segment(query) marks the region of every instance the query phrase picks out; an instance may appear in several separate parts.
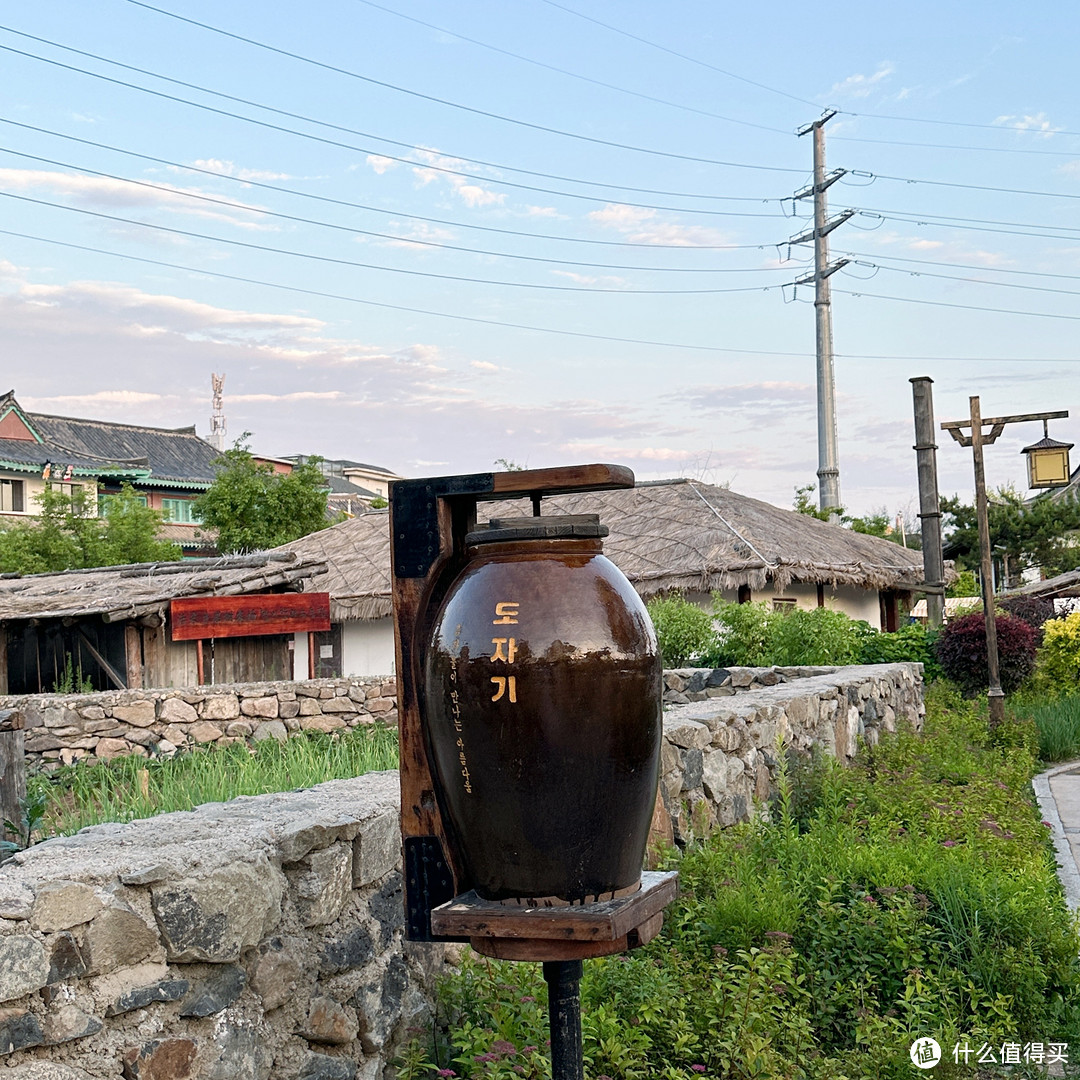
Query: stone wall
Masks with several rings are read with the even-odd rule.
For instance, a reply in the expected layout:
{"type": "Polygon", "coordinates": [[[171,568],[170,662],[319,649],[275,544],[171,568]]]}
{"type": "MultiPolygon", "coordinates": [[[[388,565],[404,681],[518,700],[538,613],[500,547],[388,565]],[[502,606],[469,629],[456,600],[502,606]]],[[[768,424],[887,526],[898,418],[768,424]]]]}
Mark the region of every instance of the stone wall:
{"type": "Polygon", "coordinates": [[[0,708],[16,709],[23,714],[27,757],[32,764],[70,763],[84,759],[97,760],[132,754],[170,756],[179,749],[212,742],[221,745],[240,740],[283,739],[294,733],[343,731],[380,720],[394,726],[397,722],[396,683],[385,678],[353,678],[223,685],[190,689],[125,690],[79,695],[37,695],[0,697],[0,708]]]}
{"type": "MultiPolygon", "coordinates": [[[[395,772],[329,782],[301,792],[242,798],[127,824],[90,827],[73,837],[48,840],[0,865],[0,1067],[7,1080],[383,1080],[384,1068],[413,1033],[430,1028],[433,978],[455,957],[455,947],[404,943],[397,780],[395,772]]],[[[769,796],[781,744],[804,752],[816,744],[844,760],[854,753],[860,737],[872,743],[903,719],[918,727],[922,720],[922,667],[916,663],[843,669],[719,670],[666,672],[666,693],[688,699],[665,708],[661,792],[672,835],[677,840],[713,824],[728,825],[754,814],[754,802],[769,796]]],[[[246,693],[247,688],[147,693],[155,718],[138,730],[156,729],[166,702],[181,702],[196,712],[210,701],[231,698],[240,715],[264,725],[304,717],[349,717],[354,724],[372,713],[323,711],[261,718],[243,703],[355,700],[335,691],[356,681],[290,685],[291,697],[246,693]],[[319,689],[320,697],[305,697],[300,688],[319,689]]],[[[238,722],[235,716],[189,718],[188,724],[238,722]]]]}
{"type": "Polygon", "coordinates": [[[9,1080],[270,1080],[375,1080],[411,1031],[430,1028],[432,980],[443,964],[444,946],[403,944],[397,773],[376,773],[353,780],[328,782],[308,791],[244,798],[122,825],[103,825],[35,846],[0,867],[0,1061],[9,1080]]]}
{"type": "Polygon", "coordinates": [[[921,729],[924,713],[922,664],[900,664],[827,668],[771,668],[692,669],[665,672],[664,736],[661,766],[661,794],[671,825],[670,836],[677,841],[715,825],[728,826],[753,816],[755,805],[772,793],[779,745],[797,753],[809,753],[813,746],[844,761],[855,755],[859,739],[871,745],[902,721],[921,729]]]}

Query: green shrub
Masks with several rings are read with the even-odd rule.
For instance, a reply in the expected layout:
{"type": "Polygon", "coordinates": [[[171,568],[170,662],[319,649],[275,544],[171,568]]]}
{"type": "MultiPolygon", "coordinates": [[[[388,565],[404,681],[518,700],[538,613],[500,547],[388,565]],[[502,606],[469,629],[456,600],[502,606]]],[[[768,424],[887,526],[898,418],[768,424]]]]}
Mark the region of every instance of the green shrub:
{"type": "MultiPolygon", "coordinates": [[[[935,643],[935,649],[944,674],[958,685],[971,698],[986,690],[989,681],[985,620],[980,612],[951,620],[943,627],[935,643]]],[[[1037,646],[1037,631],[1023,620],[1009,615],[997,615],[995,619],[998,649],[1000,683],[1005,694],[1017,690],[1034,670],[1037,646]]]]}
{"type": "Polygon", "coordinates": [[[771,637],[771,664],[783,666],[845,665],[858,662],[862,638],[871,630],[867,623],[852,619],[842,612],[823,607],[811,609],[796,609],[786,613],[773,625],[771,637]]]}
{"type": "Polygon", "coordinates": [[[714,649],[715,634],[710,613],[678,595],[665,598],[653,598],[646,605],[656,631],[665,669],[689,666],[714,649]]]}
{"type": "Polygon", "coordinates": [[[1039,671],[1051,688],[1059,693],[1070,693],[1080,689],[1080,612],[1074,612],[1062,618],[1052,619],[1043,624],[1043,640],[1038,655],[1039,671]]]}
{"type": "Polygon", "coordinates": [[[717,625],[715,647],[706,662],[713,667],[741,666],[758,667],[771,665],[771,637],[773,628],[780,617],[779,613],[771,611],[765,603],[737,603],[725,601],[719,593],[714,593],[714,617],[717,625]]]}
{"type": "Polygon", "coordinates": [[[1050,701],[1013,701],[1013,707],[1016,712],[1033,721],[1036,727],[1038,738],[1038,751],[1040,759],[1050,762],[1064,761],[1080,757],[1080,695],[1073,694],[1050,701]]]}
{"type": "Polygon", "coordinates": [[[891,633],[872,631],[862,638],[858,663],[869,664],[917,662],[924,664],[924,676],[928,682],[939,677],[942,673],[934,648],[938,632],[919,623],[911,623],[891,633]]]}

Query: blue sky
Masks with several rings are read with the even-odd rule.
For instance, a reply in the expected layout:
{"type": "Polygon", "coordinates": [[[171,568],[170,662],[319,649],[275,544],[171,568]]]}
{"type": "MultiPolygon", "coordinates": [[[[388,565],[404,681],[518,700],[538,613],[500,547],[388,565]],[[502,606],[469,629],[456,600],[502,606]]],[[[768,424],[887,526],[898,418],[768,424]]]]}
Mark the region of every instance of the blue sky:
{"type": "MultiPolygon", "coordinates": [[[[223,372],[230,439],[247,430],[259,452],[350,457],[415,475],[488,470],[499,457],[536,467],[591,460],[629,464],[641,478],[692,475],[786,506],[817,470],[812,291],[789,284],[807,269],[808,250],[784,244],[806,228],[809,204],[789,200],[810,178],[811,142],[794,134],[830,106],[841,111],[828,125],[828,167],[850,170],[829,192],[831,212],[858,211],[831,235],[833,254],[852,263],[833,277],[841,498],[855,512],[916,506],[910,376],[933,376],[938,420],[962,418],[974,392],[987,415],[1074,407],[1080,284],[1080,116],[1075,115],[1074,59],[1080,13],[1066,5],[1001,3],[772,5],[515,0],[511,3],[335,0],[314,4],[54,0],[10,7],[0,22],[0,329],[7,380],[25,406],[41,411],[209,430],[210,372],[223,372]]],[[[1010,428],[987,457],[989,483],[1023,482],[1021,446],[1042,436],[1034,424],[1010,428]]],[[[971,455],[939,439],[942,492],[971,491],[971,455]]],[[[1050,427],[1059,439],[1080,434],[1077,416],[1050,427]]]]}

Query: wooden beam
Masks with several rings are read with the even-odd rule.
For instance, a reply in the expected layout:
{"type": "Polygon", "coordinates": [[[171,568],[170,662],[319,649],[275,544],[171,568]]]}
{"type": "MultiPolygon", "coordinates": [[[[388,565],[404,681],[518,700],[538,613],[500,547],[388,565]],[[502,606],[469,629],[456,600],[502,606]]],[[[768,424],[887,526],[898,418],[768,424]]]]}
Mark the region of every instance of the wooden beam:
{"type": "Polygon", "coordinates": [[[91,642],[83,630],[79,629],[78,636],[91,654],[117,688],[123,690],[128,688],[124,680],[116,670],[91,642]]]}
{"type": "Polygon", "coordinates": [[[5,835],[9,832],[3,826],[3,821],[20,822],[26,797],[26,765],[24,745],[24,732],[21,728],[0,730],[0,837],[23,842],[24,837],[5,835]]]}
{"type": "Polygon", "coordinates": [[[265,593],[231,596],[202,596],[173,599],[170,605],[172,641],[279,634],[309,631],[330,630],[330,593],[290,593],[265,593]]]}
{"type": "Polygon", "coordinates": [[[196,655],[197,677],[197,684],[200,686],[205,685],[204,656],[203,649],[203,639],[196,639],[196,655]]]}
{"type": "Polygon", "coordinates": [[[141,688],[143,684],[143,665],[141,641],[141,630],[137,624],[127,623],[124,628],[126,680],[129,688],[141,688]]]}

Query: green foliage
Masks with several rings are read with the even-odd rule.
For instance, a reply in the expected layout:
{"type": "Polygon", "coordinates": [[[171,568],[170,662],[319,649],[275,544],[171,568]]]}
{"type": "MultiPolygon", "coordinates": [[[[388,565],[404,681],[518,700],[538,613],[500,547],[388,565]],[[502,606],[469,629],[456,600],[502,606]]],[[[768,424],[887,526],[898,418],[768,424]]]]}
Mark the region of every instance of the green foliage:
{"type": "Polygon", "coordinates": [[[389,505],[388,500],[380,495],[377,495],[371,499],[369,505],[371,509],[386,509],[389,505]]]}
{"type": "Polygon", "coordinates": [[[1013,699],[1012,706],[1016,713],[1034,722],[1037,730],[1039,756],[1043,761],[1052,762],[1064,761],[1080,757],[1080,695],[1075,693],[1051,700],[1027,698],[1021,700],[1013,699]]]}
{"type": "Polygon", "coordinates": [[[1043,639],[1038,655],[1038,664],[1040,675],[1052,690],[1060,694],[1076,693],[1080,688],[1080,612],[1074,612],[1061,618],[1051,619],[1043,624],[1043,639]]]}
{"type": "MultiPolygon", "coordinates": [[[[941,630],[935,643],[935,651],[944,674],[958,685],[968,696],[973,697],[985,691],[989,682],[985,616],[979,612],[950,620],[941,630]]],[[[1000,684],[1004,693],[1011,693],[1018,689],[1034,671],[1037,647],[1037,631],[1023,620],[1009,615],[995,615],[994,620],[997,638],[1000,684]]]]}
{"type": "Polygon", "coordinates": [[[209,489],[195,501],[193,508],[206,526],[217,531],[217,546],[222,553],[245,553],[277,547],[328,526],[326,480],[317,466],[321,458],[312,457],[286,474],[275,473],[270,464],[256,462],[247,443],[250,433],[245,432],[233,447],[215,459],[216,477],[209,489]]]}
{"type": "Polygon", "coordinates": [[[52,692],[58,694],[70,694],[77,693],[81,694],[92,693],[94,689],[92,680],[88,677],[84,677],[80,658],[76,671],[71,654],[67,653],[65,657],[64,670],[59,679],[54,682],[52,692]]]}
{"type": "Polygon", "coordinates": [[[707,660],[713,666],[767,666],[771,664],[772,635],[776,623],[782,616],[763,603],[737,603],[725,601],[719,593],[714,593],[714,615],[717,626],[717,641],[707,660]]]}
{"type": "Polygon", "coordinates": [[[872,632],[865,633],[861,640],[858,664],[873,664],[907,662],[918,662],[924,664],[924,675],[927,681],[939,678],[943,674],[934,647],[939,631],[919,623],[910,623],[891,633],[872,632]]]}
{"type": "MultiPolygon", "coordinates": [[[[803,770],[780,771],[780,795],[767,820],[714,833],[680,859],[680,897],[665,915],[665,930],[652,944],[627,955],[588,962],[582,984],[584,1054],[587,1078],[798,1078],[808,1080],[904,1080],[912,1074],[907,1052],[914,1038],[933,1033],[948,1054],[936,1073],[959,1076],[947,1057],[954,1043],[1075,1041],[1080,1035],[1080,935],[1062,897],[1044,828],[1027,797],[1034,762],[1029,729],[1005,724],[991,736],[984,722],[956,695],[934,689],[929,698],[925,733],[889,736],[850,767],[820,760],[803,770]]],[[[449,1037],[429,1068],[453,1068],[456,1076],[482,1078],[547,1075],[538,965],[510,964],[472,957],[442,989],[449,1037]]]]}
{"type": "Polygon", "coordinates": [[[796,512],[827,522],[843,513],[842,508],[825,510],[818,507],[812,497],[817,485],[811,483],[795,487],[795,497],[793,501],[793,508],[796,512]]]}
{"type": "Polygon", "coordinates": [[[815,504],[812,497],[817,485],[810,483],[805,485],[796,487],[793,508],[796,512],[827,522],[846,527],[857,533],[874,536],[913,548],[921,548],[921,538],[917,532],[902,537],[893,527],[893,519],[884,506],[864,516],[853,516],[846,513],[843,508],[821,509],[815,504]]]}
{"type": "Polygon", "coordinates": [[[680,668],[696,662],[713,648],[715,635],[710,614],[677,594],[666,598],[653,598],[646,605],[656,631],[665,668],[680,668]]]}
{"type": "Polygon", "coordinates": [[[325,780],[355,776],[372,771],[398,767],[396,730],[377,725],[338,736],[310,733],[281,743],[269,738],[250,747],[239,742],[220,749],[205,746],[169,759],[130,756],[90,765],[79,763],[29,778],[28,784],[36,795],[48,799],[44,822],[48,835],[67,834],[91,824],[112,821],[126,821],[175,810],[188,810],[203,803],[225,801],[240,795],[252,795],[308,787],[325,780]]]}
{"type": "Polygon", "coordinates": [[[770,663],[783,666],[822,665],[844,665],[858,662],[863,636],[874,631],[864,622],[853,620],[844,613],[823,607],[808,609],[797,609],[785,613],[772,624],[770,663]]]}
{"type": "Polygon", "coordinates": [[[106,499],[106,517],[99,517],[95,490],[86,486],[72,497],[51,486],[35,497],[40,507],[37,520],[0,529],[0,571],[26,574],[142,562],[178,560],[182,551],[177,544],[156,539],[162,521],[161,514],[141,504],[130,485],[125,485],[120,493],[106,499]]]}
{"type": "Polygon", "coordinates": [[[36,835],[41,827],[46,810],[46,798],[41,791],[29,791],[26,797],[20,801],[19,807],[20,811],[18,820],[14,822],[8,819],[4,820],[3,827],[0,831],[0,845],[0,863],[5,858],[29,847],[35,842],[36,835]]]}
{"type": "Polygon", "coordinates": [[[959,572],[957,580],[946,589],[946,597],[968,597],[977,598],[980,594],[980,589],[974,571],[970,570],[964,570],[959,572]]]}
{"type": "MultiPolygon", "coordinates": [[[[1080,566],[1080,548],[1075,541],[1075,532],[1080,529],[1080,502],[1074,497],[1055,499],[1048,492],[1028,501],[1012,486],[1001,486],[989,497],[988,514],[991,547],[995,550],[1004,549],[1007,580],[1010,586],[1018,582],[1022,568],[1033,566],[1041,567],[1050,575],[1080,566]]],[[[941,509],[944,515],[946,552],[963,568],[974,569],[979,565],[980,553],[975,506],[961,503],[958,496],[941,499],[941,509]]]]}

